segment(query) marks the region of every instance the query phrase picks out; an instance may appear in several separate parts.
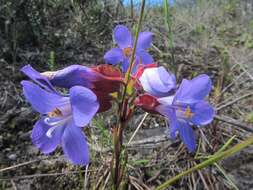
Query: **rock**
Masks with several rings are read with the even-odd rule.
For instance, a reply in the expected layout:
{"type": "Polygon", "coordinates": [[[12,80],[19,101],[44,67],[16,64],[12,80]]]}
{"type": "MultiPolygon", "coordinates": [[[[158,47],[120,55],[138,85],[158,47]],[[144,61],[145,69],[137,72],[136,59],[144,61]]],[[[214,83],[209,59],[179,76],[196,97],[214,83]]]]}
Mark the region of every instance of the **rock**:
{"type": "Polygon", "coordinates": [[[32,145],[31,145],[27,147],[27,153],[30,155],[37,155],[39,153],[39,149],[36,147],[32,145]]]}
{"type": "Polygon", "coordinates": [[[17,155],[13,153],[13,154],[8,155],[8,157],[9,159],[14,161],[15,160],[17,159],[17,155]]]}

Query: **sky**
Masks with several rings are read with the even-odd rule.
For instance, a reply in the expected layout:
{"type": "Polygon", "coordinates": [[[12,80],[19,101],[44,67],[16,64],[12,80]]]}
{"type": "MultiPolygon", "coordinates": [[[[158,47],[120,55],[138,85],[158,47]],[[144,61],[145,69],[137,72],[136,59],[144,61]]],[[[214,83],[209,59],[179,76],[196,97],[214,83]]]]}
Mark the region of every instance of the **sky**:
{"type": "MultiPolygon", "coordinates": [[[[154,6],[159,5],[159,6],[163,4],[163,0],[146,0],[146,4],[152,6],[154,6]]],[[[123,3],[125,6],[129,6],[131,2],[131,0],[123,0],[123,3]]],[[[141,0],[133,0],[134,5],[138,4],[137,5],[141,3],[141,0]]],[[[169,4],[172,5],[175,3],[175,0],[168,0],[169,4]]]]}

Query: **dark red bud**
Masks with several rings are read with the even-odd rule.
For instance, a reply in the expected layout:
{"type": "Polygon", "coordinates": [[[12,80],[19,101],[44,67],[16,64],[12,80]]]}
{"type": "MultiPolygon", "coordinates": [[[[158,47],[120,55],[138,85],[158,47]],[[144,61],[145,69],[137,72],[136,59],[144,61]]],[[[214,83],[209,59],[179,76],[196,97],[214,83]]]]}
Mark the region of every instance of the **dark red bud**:
{"type": "Polygon", "coordinates": [[[91,68],[92,70],[97,72],[105,76],[106,77],[118,78],[122,78],[122,74],[120,70],[118,68],[114,67],[111,65],[106,64],[102,64],[91,68]]]}
{"type": "Polygon", "coordinates": [[[98,101],[100,105],[98,112],[103,112],[109,110],[111,108],[112,104],[111,102],[112,98],[110,95],[101,91],[94,90],[95,95],[96,94],[98,101]]]}
{"type": "Polygon", "coordinates": [[[97,79],[93,82],[94,84],[94,90],[97,91],[101,91],[101,90],[106,94],[116,92],[118,92],[120,88],[120,85],[124,83],[124,79],[120,70],[116,68],[111,65],[103,64],[104,65],[99,65],[92,68],[92,70],[96,72],[98,74],[97,79]]]}
{"type": "Polygon", "coordinates": [[[141,107],[144,110],[150,113],[156,113],[154,114],[159,113],[154,109],[160,104],[157,100],[157,98],[148,94],[143,94],[145,95],[140,95],[136,98],[134,103],[137,107],[141,107]]]}

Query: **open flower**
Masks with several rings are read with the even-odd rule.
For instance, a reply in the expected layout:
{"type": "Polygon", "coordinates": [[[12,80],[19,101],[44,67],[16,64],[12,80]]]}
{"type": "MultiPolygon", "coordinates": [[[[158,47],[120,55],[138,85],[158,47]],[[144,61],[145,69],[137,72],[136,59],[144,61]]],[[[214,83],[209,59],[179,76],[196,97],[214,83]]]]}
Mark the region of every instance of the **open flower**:
{"type": "MultiPolygon", "coordinates": [[[[176,94],[174,95],[163,97],[157,97],[147,94],[142,95],[137,98],[135,102],[136,105],[143,108],[143,109],[152,113],[159,113],[166,117],[169,121],[170,125],[170,133],[172,138],[176,138],[176,133],[178,132],[180,137],[190,152],[194,151],[196,147],[196,143],[194,131],[191,126],[192,125],[200,126],[209,124],[213,119],[215,112],[211,105],[203,99],[209,94],[212,84],[210,79],[207,75],[203,74],[198,76],[191,80],[184,79],[176,92],[176,94]]],[[[164,90],[164,86],[156,85],[155,92],[161,92],[164,90]]],[[[147,85],[146,81],[141,80],[141,84],[147,85]]],[[[153,89],[148,88],[148,92],[153,93],[153,89]]],[[[153,74],[154,81],[156,74],[153,74]]],[[[168,90],[170,89],[168,86],[168,90]]]]}
{"type": "MultiPolygon", "coordinates": [[[[65,156],[74,164],[85,165],[89,163],[89,155],[88,146],[81,128],[82,127],[86,126],[97,112],[99,108],[99,104],[96,96],[90,89],[80,86],[71,87],[69,96],[63,96],[53,90],[48,89],[48,85],[51,86],[50,83],[45,84],[46,88],[43,89],[37,85],[29,81],[22,81],[23,91],[26,98],[33,108],[41,114],[41,118],[36,123],[32,131],[32,136],[31,134],[32,141],[43,153],[48,154],[55,150],[57,146],[61,144],[65,156]]],[[[47,80],[42,77],[40,83],[47,80]]],[[[37,81],[38,77],[34,75],[34,76],[37,81]]]]}
{"type": "Polygon", "coordinates": [[[99,112],[105,111],[111,108],[111,99],[110,93],[118,92],[123,81],[120,71],[110,65],[100,65],[95,67],[89,68],[85,66],[81,65],[72,65],[60,70],[55,71],[51,71],[40,73],[32,68],[30,65],[26,65],[20,70],[25,74],[34,81],[42,86],[54,91],[53,85],[55,86],[69,89],[70,88],[77,85],[85,87],[91,89],[96,95],[100,105],[99,112]]]}
{"type": "MultiPolygon", "coordinates": [[[[128,28],[123,25],[117,25],[113,31],[114,39],[119,47],[113,48],[107,52],[104,56],[105,62],[108,63],[115,65],[116,64],[122,63],[122,68],[123,72],[126,72],[129,66],[130,58],[132,54],[133,48],[133,39],[131,33],[128,29],[128,28]]],[[[152,56],[145,50],[151,46],[152,37],[152,33],[150,32],[141,32],[138,39],[137,44],[135,56],[135,66],[140,63],[145,65],[153,63],[153,59],[152,56]]],[[[135,70],[136,66],[132,69],[135,70]]]]}

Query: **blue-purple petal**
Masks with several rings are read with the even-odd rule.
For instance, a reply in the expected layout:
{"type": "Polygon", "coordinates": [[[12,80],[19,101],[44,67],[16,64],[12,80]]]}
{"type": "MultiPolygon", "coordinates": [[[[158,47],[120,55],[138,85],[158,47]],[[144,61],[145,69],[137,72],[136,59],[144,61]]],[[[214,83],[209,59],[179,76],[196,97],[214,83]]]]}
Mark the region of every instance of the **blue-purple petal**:
{"type": "Polygon", "coordinates": [[[146,65],[154,63],[153,57],[145,50],[137,50],[136,53],[137,57],[140,59],[140,63],[146,65]]]}
{"type": "Polygon", "coordinates": [[[128,58],[124,58],[123,62],[122,63],[122,72],[126,73],[130,64],[129,61],[129,59],[128,58]]]}
{"type": "Polygon", "coordinates": [[[124,57],[123,52],[120,48],[112,48],[111,50],[107,51],[105,55],[104,56],[105,62],[108,63],[113,64],[117,64],[123,61],[124,57]]]}
{"type": "Polygon", "coordinates": [[[27,65],[23,67],[22,66],[21,71],[26,75],[32,80],[49,91],[56,92],[56,91],[52,85],[47,78],[43,76],[37,71],[32,68],[31,65],[27,65]]]}
{"type": "Polygon", "coordinates": [[[171,138],[174,139],[176,139],[176,132],[178,131],[178,127],[179,127],[175,112],[173,110],[169,109],[168,113],[167,113],[168,115],[170,127],[169,129],[171,138]]]}
{"type": "MultiPolygon", "coordinates": [[[[122,63],[122,70],[124,73],[127,72],[128,68],[129,70],[130,64],[130,59],[128,58],[124,58],[123,62],[122,63]]],[[[132,72],[130,72],[134,75],[136,72],[138,68],[139,61],[140,60],[136,59],[135,60],[132,67],[132,72]]]]}
{"type": "Polygon", "coordinates": [[[69,98],[67,97],[60,96],[60,95],[53,92],[49,92],[41,88],[37,85],[29,81],[22,81],[21,83],[23,87],[23,91],[24,95],[27,100],[32,106],[35,110],[42,114],[46,114],[56,109],[57,108],[59,108],[69,102],[69,98]]]}
{"type": "Polygon", "coordinates": [[[68,160],[70,160],[73,164],[80,165],[87,165],[89,162],[89,152],[87,143],[84,135],[82,132],[81,128],[75,126],[73,122],[70,122],[68,126],[66,126],[62,139],[62,145],[64,153],[64,154],[68,160]]]}
{"type": "Polygon", "coordinates": [[[90,90],[87,88],[79,86],[75,86],[71,88],[70,89],[70,99],[73,115],[73,119],[76,126],[82,127],[88,124],[94,116],[98,110],[99,108],[99,103],[98,103],[96,95],[90,90]]]}
{"type": "Polygon", "coordinates": [[[174,95],[170,96],[168,96],[160,98],[157,98],[157,100],[161,105],[166,106],[172,106],[172,104],[174,99],[174,95]]]}
{"type": "Polygon", "coordinates": [[[59,144],[60,144],[62,135],[64,130],[64,126],[60,126],[56,128],[55,129],[52,133],[52,137],[50,138],[46,135],[47,131],[52,127],[48,125],[44,122],[44,119],[46,118],[41,118],[43,119],[38,120],[34,126],[31,136],[33,144],[38,148],[44,153],[47,154],[53,152],[59,144]]]}
{"type": "Polygon", "coordinates": [[[156,109],[159,113],[163,115],[169,120],[170,134],[172,139],[175,139],[176,137],[176,133],[178,130],[181,139],[187,147],[190,153],[194,151],[196,147],[196,143],[195,136],[193,129],[191,127],[186,121],[182,120],[178,120],[178,117],[177,119],[176,114],[173,108],[170,106],[159,105],[156,109]]]}
{"type": "Polygon", "coordinates": [[[166,117],[166,118],[169,122],[169,129],[170,135],[173,140],[176,138],[176,133],[178,129],[179,126],[178,123],[176,116],[176,114],[172,107],[167,105],[159,105],[158,107],[157,105],[156,111],[160,113],[161,114],[166,117]]]}
{"type": "Polygon", "coordinates": [[[71,88],[72,86],[79,85],[89,88],[93,87],[92,86],[91,80],[92,81],[96,80],[96,76],[93,71],[89,68],[85,66],[81,65],[71,65],[61,70],[55,71],[55,73],[53,77],[50,80],[51,83],[56,86],[66,88],[71,88]]]}
{"type": "Polygon", "coordinates": [[[114,33],[114,38],[116,42],[121,49],[128,47],[132,47],[132,43],[133,43],[131,32],[128,29],[128,28],[123,25],[118,25],[114,28],[113,35],[114,33]]]}
{"type": "Polygon", "coordinates": [[[150,48],[152,40],[152,35],[154,35],[150,32],[141,32],[139,35],[139,37],[137,43],[137,49],[145,49],[150,48]]]}
{"type": "Polygon", "coordinates": [[[212,86],[212,83],[208,75],[202,74],[198,76],[192,79],[193,80],[188,80],[184,79],[181,84],[176,94],[176,96],[175,100],[179,102],[188,103],[195,103],[202,100],[208,95],[211,90],[212,86]]]}
{"type": "Polygon", "coordinates": [[[178,127],[179,135],[182,140],[186,146],[189,152],[194,152],[196,148],[196,143],[194,130],[192,128],[188,123],[182,120],[181,120],[177,122],[179,123],[179,126],[178,127]]]}
{"type": "Polygon", "coordinates": [[[159,67],[155,68],[149,68],[145,69],[141,77],[140,76],[140,81],[144,90],[152,95],[157,97],[161,97],[168,96],[176,86],[176,80],[174,75],[167,72],[164,67],[159,67]]]}
{"type": "Polygon", "coordinates": [[[201,101],[197,103],[192,107],[193,116],[191,120],[192,123],[196,125],[206,125],[210,123],[212,121],[215,114],[215,112],[213,108],[208,102],[204,101],[201,101]]]}

